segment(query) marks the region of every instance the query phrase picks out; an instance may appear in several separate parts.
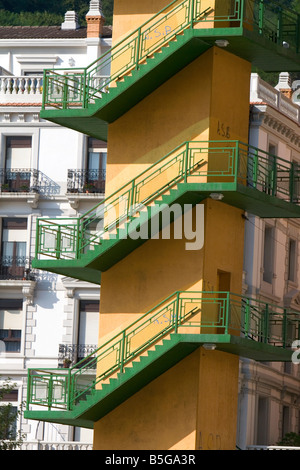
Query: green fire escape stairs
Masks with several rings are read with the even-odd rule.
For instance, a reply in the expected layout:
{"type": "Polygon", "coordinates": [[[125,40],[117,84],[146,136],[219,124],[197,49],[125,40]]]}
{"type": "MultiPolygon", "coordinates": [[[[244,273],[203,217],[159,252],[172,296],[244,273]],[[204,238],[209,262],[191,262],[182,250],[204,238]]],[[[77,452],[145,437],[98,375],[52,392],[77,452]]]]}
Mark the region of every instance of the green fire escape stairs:
{"type": "Polygon", "coordinates": [[[255,66],[265,71],[299,71],[300,64],[299,45],[299,14],[284,8],[275,2],[260,0],[233,0],[229,2],[218,0],[212,1],[213,8],[203,8],[201,0],[175,0],[85,69],[47,69],[44,73],[43,107],[41,113],[42,118],[100,139],[107,140],[107,126],[125,113],[162,84],[210,48],[217,45],[250,62],[255,66]]]}
{"type": "Polygon", "coordinates": [[[173,294],[143,315],[80,362],[67,369],[28,369],[28,382],[27,408],[24,414],[25,418],[88,428],[92,428],[97,421],[163,373],[201,346],[213,351],[217,350],[246,357],[260,361],[291,361],[292,351],[292,342],[299,337],[299,313],[251,298],[227,292],[194,292],[186,291],[173,294]]]}
{"type": "Polygon", "coordinates": [[[79,218],[55,219],[41,218],[37,220],[36,254],[32,264],[33,268],[41,269],[97,284],[101,282],[101,274],[151,238],[162,237],[161,231],[175,221],[186,211],[210,197],[260,217],[269,218],[300,218],[300,172],[297,165],[238,141],[218,141],[200,142],[192,141],[184,143],[147,169],[85,214],[79,218]]]}
{"type": "MultiPolygon", "coordinates": [[[[226,292],[177,292],[163,301],[100,347],[94,353],[68,369],[29,369],[26,418],[92,428],[97,421],[163,373],[201,346],[261,361],[291,361],[292,341],[299,337],[299,313],[254,299],[226,292]]],[[[266,71],[299,70],[299,16],[272,1],[254,0],[234,0],[230,2],[215,0],[213,9],[202,9],[200,0],[176,0],[86,69],[46,70],[44,76],[44,99],[41,117],[103,140],[107,139],[107,124],[117,119],[172,76],[216,44],[266,71]]],[[[298,168],[292,164],[244,143],[228,142],[186,142],[110,196],[106,200],[78,219],[38,219],[36,257],[33,263],[35,267],[100,284],[101,273],[146,241],[135,237],[138,227],[142,234],[144,227],[153,235],[152,225],[159,212],[167,213],[174,203],[181,208],[187,204],[194,206],[209,197],[262,217],[300,217],[298,168]]],[[[163,220],[159,218],[157,230],[163,229],[163,220]]]]}

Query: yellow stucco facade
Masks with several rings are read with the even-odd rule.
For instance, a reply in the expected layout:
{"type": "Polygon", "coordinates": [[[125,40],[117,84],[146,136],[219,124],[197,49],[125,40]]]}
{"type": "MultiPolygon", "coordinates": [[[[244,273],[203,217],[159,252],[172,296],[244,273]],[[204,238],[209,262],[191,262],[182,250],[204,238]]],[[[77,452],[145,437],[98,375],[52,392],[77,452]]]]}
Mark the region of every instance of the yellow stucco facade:
{"type": "MultiPolygon", "coordinates": [[[[250,63],[214,46],[179,72],[109,126],[108,140],[107,191],[108,195],[185,141],[234,140],[248,141],[248,114],[250,73],[250,63]]],[[[238,385],[238,356],[199,348],[146,386],[95,424],[94,431],[94,449],[181,449],[185,450],[204,449],[235,449],[238,385]]],[[[186,250],[186,239],[149,240],[107,271],[102,274],[100,312],[99,343],[120,330],[177,290],[184,291],[223,290],[241,293],[243,261],[244,221],[240,210],[209,198],[204,201],[204,246],[196,251],[186,250]]],[[[168,0],[114,0],[114,42],[124,36],[168,4],[168,0]]]]}

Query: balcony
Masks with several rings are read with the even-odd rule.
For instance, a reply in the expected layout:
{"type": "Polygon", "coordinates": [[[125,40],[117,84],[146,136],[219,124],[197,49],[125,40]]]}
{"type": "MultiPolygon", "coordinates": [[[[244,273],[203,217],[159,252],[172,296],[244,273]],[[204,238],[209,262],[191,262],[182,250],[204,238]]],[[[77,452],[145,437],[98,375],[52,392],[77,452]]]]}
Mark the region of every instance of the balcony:
{"type": "Polygon", "coordinates": [[[34,281],[35,279],[34,275],[31,271],[31,258],[22,256],[2,256],[0,259],[0,281],[13,280],[34,281]]]}
{"type": "Polygon", "coordinates": [[[89,356],[66,371],[30,369],[28,373],[28,392],[26,418],[92,428],[96,422],[136,392],[202,345],[213,353],[217,350],[261,361],[292,361],[292,343],[300,337],[300,317],[298,312],[252,298],[228,292],[193,292],[188,291],[175,293],[166,299],[101,346],[89,356]],[[29,410],[30,405],[41,406],[41,411],[29,410]],[[97,376],[90,373],[97,361],[97,376]]]}
{"type": "MultiPolygon", "coordinates": [[[[97,345],[77,344],[60,344],[59,349],[58,364],[60,368],[67,368],[80,362],[84,365],[84,359],[88,357],[89,362],[93,356],[94,352],[97,348],[97,345]]],[[[96,368],[96,362],[95,360],[94,368],[96,368]]]]}
{"type": "Polygon", "coordinates": [[[210,142],[185,142],[79,218],[55,219],[40,218],[37,222],[37,237],[36,254],[33,263],[33,267],[95,283],[100,283],[101,272],[108,269],[147,240],[144,238],[131,236],[133,216],[140,224],[141,229],[148,224],[148,229],[159,213],[175,204],[196,204],[210,197],[216,197],[224,203],[249,212],[260,217],[275,218],[300,218],[300,170],[296,165],[259,149],[237,141],[212,141],[210,142]]]}
{"type": "Polygon", "coordinates": [[[33,209],[37,207],[38,201],[40,195],[45,196],[59,194],[60,192],[60,186],[39,170],[33,169],[25,169],[21,168],[13,169],[0,168],[0,197],[7,199],[26,199],[28,203],[32,205],[33,209]]]}
{"type": "Polygon", "coordinates": [[[106,170],[89,169],[85,170],[81,169],[68,169],[67,188],[67,197],[70,204],[73,209],[78,210],[80,202],[86,201],[86,199],[93,199],[95,204],[104,198],[105,190],[106,170]]]}
{"type": "Polygon", "coordinates": [[[43,76],[7,76],[0,76],[0,102],[3,104],[29,104],[34,105],[41,106],[42,102],[43,84],[43,76]]]}
{"type": "Polygon", "coordinates": [[[105,194],[105,188],[106,170],[89,169],[85,170],[75,169],[68,170],[67,189],[67,193],[96,193],[105,194]]]}
{"type": "Polygon", "coordinates": [[[229,2],[218,0],[212,3],[213,7],[203,8],[201,0],[175,0],[117,44],[108,52],[84,69],[48,69],[44,74],[43,107],[41,113],[41,117],[53,122],[103,140],[107,140],[107,124],[113,122],[174,75],[221,40],[227,51],[244,59],[261,69],[267,71],[298,71],[300,62],[299,47],[299,15],[293,11],[282,7],[272,0],[236,0],[229,2]],[[105,79],[108,69],[111,69],[111,75],[105,79]]]}

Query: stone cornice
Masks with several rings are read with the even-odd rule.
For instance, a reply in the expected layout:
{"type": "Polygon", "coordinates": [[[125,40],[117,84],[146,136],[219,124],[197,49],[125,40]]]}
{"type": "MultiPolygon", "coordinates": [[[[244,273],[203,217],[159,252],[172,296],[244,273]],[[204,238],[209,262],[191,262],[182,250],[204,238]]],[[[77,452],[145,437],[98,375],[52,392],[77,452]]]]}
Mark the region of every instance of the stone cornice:
{"type": "Polygon", "coordinates": [[[251,126],[263,127],[268,130],[278,135],[278,137],[283,138],[296,148],[300,150],[300,126],[294,121],[293,121],[286,116],[276,110],[275,110],[266,104],[252,104],[251,110],[250,121],[251,126]]]}

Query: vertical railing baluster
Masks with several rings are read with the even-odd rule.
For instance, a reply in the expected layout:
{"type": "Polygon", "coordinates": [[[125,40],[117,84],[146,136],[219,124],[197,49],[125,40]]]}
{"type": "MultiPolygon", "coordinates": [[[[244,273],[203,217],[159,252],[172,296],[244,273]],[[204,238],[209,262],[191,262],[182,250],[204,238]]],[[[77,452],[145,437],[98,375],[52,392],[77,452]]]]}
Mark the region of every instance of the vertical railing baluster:
{"type": "Polygon", "coordinates": [[[274,155],[273,157],[272,180],[272,195],[275,196],[276,196],[277,192],[277,159],[274,155]]]}
{"type": "Polygon", "coordinates": [[[192,29],[193,27],[195,15],[195,0],[191,0],[190,2],[189,0],[189,5],[190,11],[189,13],[190,25],[192,29]]]}
{"type": "Polygon", "coordinates": [[[135,179],[132,180],[131,189],[131,193],[129,199],[128,197],[129,202],[128,213],[132,214],[133,210],[133,207],[135,203],[135,179]]]}
{"type": "Polygon", "coordinates": [[[264,0],[260,0],[259,7],[259,33],[261,34],[263,33],[264,21],[264,0]]]}
{"type": "Polygon", "coordinates": [[[240,170],[241,164],[241,158],[240,145],[239,141],[236,141],[235,147],[233,150],[235,154],[233,157],[233,161],[232,163],[234,167],[234,181],[236,185],[238,181],[239,168],[240,170]]]}
{"type": "Polygon", "coordinates": [[[72,408],[72,404],[71,403],[73,394],[72,392],[72,388],[71,386],[72,384],[71,369],[68,370],[67,379],[67,385],[66,389],[67,397],[66,402],[67,410],[69,410],[69,412],[72,408]]]}
{"type": "Polygon", "coordinates": [[[179,333],[178,332],[179,320],[179,315],[178,317],[179,311],[179,292],[176,293],[175,316],[175,334],[179,333]]]}
{"type": "Polygon", "coordinates": [[[41,251],[41,247],[40,232],[40,222],[37,218],[36,225],[36,230],[35,247],[35,258],[38,258],[38,253],[42,252],[41,251]]]}
{"type": "Polygon", "coordinates": [[[123,373],[124,369],[125,356],[125,352],[126,348],[125,349],[126,339],[126,330],[123,330],[121,342],[120,357],[120,372],[123,373]]]}
{"type": "Polygon", "coordinates": [[[137,71],[139,68],[140,53],[141,41],[142,40],[141,35],[141,28],[138,28],[137,34],[136,47],[136,58],[135,63],[137,71]]]}
{"type": "Polygon", "coordinates": [[[269,323],[269,317],[270,319],[269,310],[269,306],[270,305],[266,304],[265,312],[263,322],[263,341],[264,343],[268,343],[268,333],[269,327],[268,329],[269,323]]]}
{"type": "Polygon", "coordinates": [[[258,187],[257,186],[258,181],[258,162],[259,158],[258,154],[258,150],[256,147],[253,156],[253,176],[252,183],[254,188],[258,187]]]}
{"type": "Polygon", "coordinates": [[[229,329],[229,325],[230,307],[230,292],[227,292],[225,302],[225,306],[223,304],[223,307],[225,307],[225,325],[225,334],[228,334],[229,329]]]}
{"type": "Polygon", "coordinates": [[[293,162],[292,162],[290,167],[289,184],[289,190],[290,202],[293,203],[294,201],[294,192],[295,174],[295,166],[293,162]]]}
{"type": "Polygon", "coordinates": [[[244,331],[245,337],[248,337],[248,335],[250,327],[250,315],[251,317],[250,309],[250,305],[249,300],[250,299],[246,298],[246,302],[244,320],[244,331]]]}
{"type": "Polygon", "coordinates": [[[283,348],[286,348],[287,342],[287,310],[288,309],[284,308],[283,317],[283,329],[282,333],[283,337],[283,348]]]}
{"type": "Polygon", "coordinates": [[[59,259],[60,259],[61,242],[61,226],[58,226],[57,232],[56,247],[56,258],[59,259]]]}
{"type": "Polygon", "coordinates": [[[68,90],[68,79],[67,74],[64,78],[63,83],[63,98],[62,103],[63,109],[67,109],[68,90]]]}
{"type": "Polygon", "coordinates": [[[76,239],[76,258],[79,259],[80,257],[80,240],[81,233],[80,226],[80,218],[77,219],[76,230],[76,235],[75,233],[76,239]]]}
{"type": "Polygon", "coordinates": [[[184,182],[187,183],[187,178],[189,170],[189,142],[186,142],[185,149],[185,155],[183,167],[184,175],[184,182]]]}
{"type": "Polygon", "coordinates": [[[47,73],[46,69],[44,69],[43,74],[43,86],[42,103],[42,107],[43,111],[45,108],[45,104],[47,100],[48,90],[48,83],[49,75],[47,78],[46,71],[47,73]]]}
{"type": "Polygon", "coordinates": [[[52,404],[53,387],[53,376],[51,373],[50,376],[48,390],[48,409],[51,410],[52,404]]]}

